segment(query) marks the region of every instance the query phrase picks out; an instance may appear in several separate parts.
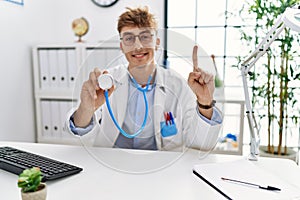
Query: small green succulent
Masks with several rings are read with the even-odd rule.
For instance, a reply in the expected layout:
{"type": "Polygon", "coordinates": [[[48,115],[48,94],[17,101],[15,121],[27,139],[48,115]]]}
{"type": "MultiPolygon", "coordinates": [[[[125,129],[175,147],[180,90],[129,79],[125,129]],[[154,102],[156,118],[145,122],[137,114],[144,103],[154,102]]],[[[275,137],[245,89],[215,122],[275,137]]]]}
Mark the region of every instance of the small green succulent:
{"type": "Polygon", "coordinates": [[[37,190],[39,185],[40,185],[42,178],[42,174],[40,170],[41,169],[37,167],[33,167],[29,169],[25,169],[19,176],[18,181],[18,187],[23,189],[21,190],[26,193],[27,192],[33,192],[37,190]]]}

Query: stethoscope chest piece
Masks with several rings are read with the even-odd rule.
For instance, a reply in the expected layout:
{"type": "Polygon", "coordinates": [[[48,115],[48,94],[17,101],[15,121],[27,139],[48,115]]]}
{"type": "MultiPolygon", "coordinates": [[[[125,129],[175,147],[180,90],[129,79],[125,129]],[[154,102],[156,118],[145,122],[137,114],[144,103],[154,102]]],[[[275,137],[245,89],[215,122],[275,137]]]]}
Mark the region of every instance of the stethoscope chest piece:
{"type": "Polygon", "coordinates": [[[113,86],[114,82],[112,75],[108,74],[103,74],[99,76],[98,79],[99,87],[104,90],[107,90],[113,86]]]}

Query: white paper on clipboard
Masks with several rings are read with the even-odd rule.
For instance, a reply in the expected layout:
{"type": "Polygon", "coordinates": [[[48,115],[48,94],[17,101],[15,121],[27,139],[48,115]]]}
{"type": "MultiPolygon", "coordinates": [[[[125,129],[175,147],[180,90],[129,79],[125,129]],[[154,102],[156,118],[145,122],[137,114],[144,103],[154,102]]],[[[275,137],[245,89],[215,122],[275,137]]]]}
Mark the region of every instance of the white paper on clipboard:
{"type": "Polygon", "coordinates": [[[253,161],[249,161],[245,159],[241,159],[239,160],[230,162],[218,163],[203,164],[195,165],[193,169],[198,175],[198,177],[219,192],[219,194],[228,199],[241,199],[245,200],[262,199],[283,200],[300,199],[300,186],[297,187],[286,182],[282,180],[275,175],[269,172],[262,169],[254,164],[253,161]],[[253,187],[222,180],[221,177],[233,179],[257,184],[262,186],[266,186],[270,185],[281,189],[281,191],[272,191],[261,189],[257,187],[253,187]]]}

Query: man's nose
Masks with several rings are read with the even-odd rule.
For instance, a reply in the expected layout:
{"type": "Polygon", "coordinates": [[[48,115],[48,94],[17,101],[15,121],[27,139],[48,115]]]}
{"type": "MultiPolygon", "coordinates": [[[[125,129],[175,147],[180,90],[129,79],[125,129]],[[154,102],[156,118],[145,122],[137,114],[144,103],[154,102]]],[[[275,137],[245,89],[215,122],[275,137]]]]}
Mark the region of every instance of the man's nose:
{"type": "Polygon", "coordinates": [[[135,37],[134,47],[135,49],[139,49],[143,48],[143,46],[140,40],[138,35],[136,36],[135,37]]]}

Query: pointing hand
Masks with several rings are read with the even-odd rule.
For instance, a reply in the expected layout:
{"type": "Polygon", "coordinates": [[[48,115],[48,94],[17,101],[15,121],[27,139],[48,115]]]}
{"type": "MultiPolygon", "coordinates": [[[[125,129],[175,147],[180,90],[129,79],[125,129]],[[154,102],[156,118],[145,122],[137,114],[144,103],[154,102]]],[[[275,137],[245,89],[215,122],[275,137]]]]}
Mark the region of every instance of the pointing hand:
{"type": "Polygon", "coordinates": [[[203,105],[210,105],[213,99],[214,87],[214,76],[198,67],[198,55],[197,57],[198,50],[198,46],[195,45],[193,49],[193,53],[192,57],[193,63],[193,72],[190,73],[188,79],[188,83],[190,87],[195,94],[199,103],[203,105]]]}

